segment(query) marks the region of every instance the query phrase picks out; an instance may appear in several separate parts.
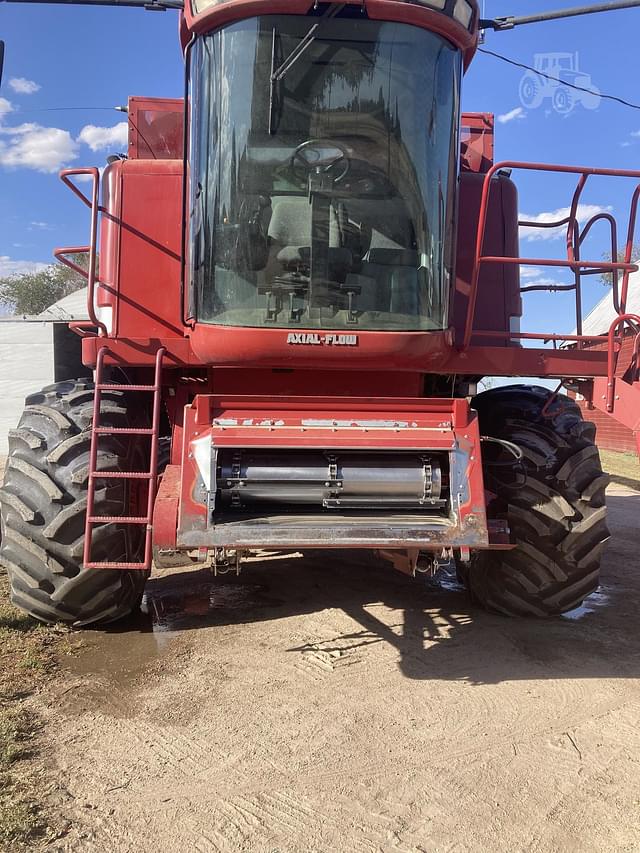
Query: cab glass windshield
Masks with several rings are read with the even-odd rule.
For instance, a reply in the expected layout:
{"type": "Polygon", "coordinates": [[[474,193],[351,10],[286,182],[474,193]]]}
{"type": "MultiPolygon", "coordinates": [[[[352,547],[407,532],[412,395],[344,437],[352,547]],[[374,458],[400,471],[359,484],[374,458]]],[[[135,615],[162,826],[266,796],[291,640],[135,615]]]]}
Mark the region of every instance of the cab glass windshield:
{"type": "Polygon", "coordinates": [[[454,189],[456,166],[460,53],[446,41],[429,31],[406,25],[353,18],[286,16],[253,17],[198,39],[192,51],[190,200],[190,273],[195,313],[200,322],[235,326],[359,330],[434,330],[446,327],[452,262],[454,189]]]}

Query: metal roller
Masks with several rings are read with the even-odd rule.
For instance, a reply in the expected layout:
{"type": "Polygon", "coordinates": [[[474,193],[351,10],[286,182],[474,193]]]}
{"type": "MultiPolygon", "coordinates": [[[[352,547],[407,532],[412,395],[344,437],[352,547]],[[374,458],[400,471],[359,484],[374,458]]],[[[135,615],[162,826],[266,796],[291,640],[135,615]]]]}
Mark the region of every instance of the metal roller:
{"type": "Polygon", "coordinates": [[[217,475],[218,496],[223,506],[240,509],[249,505],[264,504],[322,506],[328,508],[439,507],[446,503],[441,498],[441,470],[437,458],[413,453],[299,452],[281,451],[230,451],[221,455],[217,475]]]}

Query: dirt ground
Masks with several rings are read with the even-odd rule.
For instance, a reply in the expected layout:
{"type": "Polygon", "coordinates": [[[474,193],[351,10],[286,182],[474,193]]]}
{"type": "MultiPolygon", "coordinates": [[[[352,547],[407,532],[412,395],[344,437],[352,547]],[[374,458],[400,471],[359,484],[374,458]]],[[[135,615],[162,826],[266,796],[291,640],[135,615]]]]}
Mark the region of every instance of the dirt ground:
{"type": "Polygon", "coordinates": [[[605,560],[602,590],[571,616],[545,622],[509,620],[474,610],[452,577],[414,581],[381,568],[367,558],[327,552],[312,557],[273,555],[257,561],[238,578],[213,579],[207,572],[188,569],[159,572],[149,581],[145,616],[117,630],[85,633],[82,648],[63,663],[64,673],[32,704],[46,725],[46,763],[57,784],[49,805],[67,824],[66,832],[46,850],[97,853],[196,852],[200,853],[329,851],[457,853],[464,851],[598,851],[640,852],[640,656],[638,528],[640,493],[616,484],[610,494],[613,537],[605,560]]]}

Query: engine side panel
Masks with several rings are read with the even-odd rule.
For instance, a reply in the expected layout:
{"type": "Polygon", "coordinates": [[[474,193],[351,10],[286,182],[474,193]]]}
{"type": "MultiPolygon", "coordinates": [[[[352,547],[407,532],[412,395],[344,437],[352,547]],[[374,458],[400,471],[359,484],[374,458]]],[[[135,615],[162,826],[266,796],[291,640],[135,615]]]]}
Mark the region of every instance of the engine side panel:
{"type": "MultiPolygon", "coordinates": [[[[456,331],[456,342],[460,341],[463,335],[471,280],[473,275],[475,247],[484,174],[464,171],[460,176],[458,206],[458,228],[455,288],[453,294],[453,321],[456,331]]],[[[474,329],[490,331],[518,331],[522,308],[520,293],[519,267],[515,265],[484,264],[480,271],[477,302],[474,319],[474,329]]],[[[518,223],[518,203],[516,186],[508,177],[500,176],[492,181],[483,254],[495,256],[519,257],[518,223]]],[[[500,343],[495,339],[473,334],[472,346],[496,346],[500,343]]],[[[512,342],[505,340],[503,346],[513,346],[512,342]]]]}
{"type": "Polygon", "coordinates": [[[103,180],[103,212],[101,228],[100,273],[101,284],[98,290],[98,305],[103,306],[111,305],[113,310],[113,335],[120,338],[135,339],[157,339],[184,338],[184,329],[181,322],[180,287],[180,238],[182,175],[182,162],[178,160],[127,160],[115,162],[106,168],[103,180]]]}

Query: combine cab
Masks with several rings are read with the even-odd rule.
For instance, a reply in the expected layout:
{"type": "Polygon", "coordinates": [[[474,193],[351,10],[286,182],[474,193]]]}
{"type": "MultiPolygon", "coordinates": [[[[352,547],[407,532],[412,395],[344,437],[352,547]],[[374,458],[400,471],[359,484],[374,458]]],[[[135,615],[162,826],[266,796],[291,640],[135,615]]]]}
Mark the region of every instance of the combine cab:
{"type": "MultiPolygon", "coordinates": [[[[640,177],[637,172],[493,162],[493,117],[459,114],[460,82],[476,48],[479,21],[475,1],[408,2],[385,0],[332,4],[295,0],[197,0],[181,17],[188,99],[184,102],[131,98],[129,157],[112,158],[101,179],[97,169],[65,169],[62,178],[89,210],[88,323],[72,324],[83,340],[83,363],[94,370],[94,382],[68,380],[31,395],[10,443],[10,457],[2,492],[2,561],[9,571],[14,602],[39,619],[85,625],[115,621],[138,606],[154,558],[160,563],[192,560],[219,572],[240,570],[244,558],[257,549],[373,548],[381,560],[410,575],[455,562],[474,599],[495,611],[544,617],[572,609],[597,587],[601,551],[607,534],[603,475],[591,426],[560,388],[563,383],[590,397],[595,382],[607,383],[606,406],[614,407],[620,331],[640,320],[625,311],[631,257],[608,262],[583,260],[590,223],[580,227],[575,212],[589,175],[640,177]],[[559,261],[519,257],[517,190],[510,173],[521,168],[574,174],[578,185],[566,220],[567,258],[559,261]],[[565,336],[521,332],[521,264],[566,267],[574,277],[579,332],[565,336]],[[603,270],[612,273],[618,317],[602,349],[588,348],[580,329],[581,276],[603,270]],[[554,376],[559,391],[517,384],[476,394],[482,376],[554,376]],[[85,196],[74,179],[90,175],[93,190],[85,196]]],[[[57,257],[72,266],[73,247],[58,250],[57,257]]],[[[637,192],[628,229],[632,238],[637,192]]]]}

